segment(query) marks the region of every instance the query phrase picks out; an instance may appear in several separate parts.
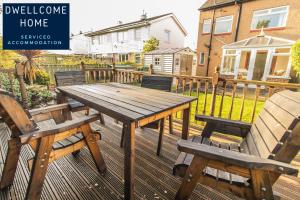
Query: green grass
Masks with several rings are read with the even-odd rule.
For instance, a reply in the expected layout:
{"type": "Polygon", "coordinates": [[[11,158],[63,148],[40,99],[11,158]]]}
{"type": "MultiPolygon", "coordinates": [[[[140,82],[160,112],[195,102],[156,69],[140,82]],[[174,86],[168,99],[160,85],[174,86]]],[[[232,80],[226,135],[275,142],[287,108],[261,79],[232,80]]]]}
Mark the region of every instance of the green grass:
{"type": "MultiPolygon", "coordinates": [[[[252,99],[246,98],[244,104],[244,109],[243,113],[242,118],[241,120],[245,122],[251,122],[255,102],[254,99],[252,99]]],[[[242,105],[242,98],[238,97],[234,98],[231,120],[240,120],[240,113],[242,105]]],[[[224,96],[223,105],[221,116],[223,118],[229,118],[229,114],[232,100],[231,96],[224,96]]],[[[199,96],[198,101],[198,109],[197,114],[203,114],[204,102],[205,96],[202,92],[199,96]]],[[[216,100],[214,116],[219,116],[220,105],[221,101],[221,96],[219,95],[218,94],[216,100]]],[[[197,123],[195,122],[196,106],[196,101],[192,103],[191,111],[191,115],[190,119],[192,123],[197,123]]],[[[207,101],[205,114],[208,115],[210,114],[210,108],[212,95],[208,93],[207,97],[207,101]]],[[[257,116],[260,111],[263,107],[265,102],[260,100],[257,103],[255,111],[255,116],[257,116]]],[[[179,113],[175,116],[177,117],[181,116],[181,113],[179,113]]],[[[194,94],[193,92],[192,96],[196,96],[195,92],[194,94]]]]}

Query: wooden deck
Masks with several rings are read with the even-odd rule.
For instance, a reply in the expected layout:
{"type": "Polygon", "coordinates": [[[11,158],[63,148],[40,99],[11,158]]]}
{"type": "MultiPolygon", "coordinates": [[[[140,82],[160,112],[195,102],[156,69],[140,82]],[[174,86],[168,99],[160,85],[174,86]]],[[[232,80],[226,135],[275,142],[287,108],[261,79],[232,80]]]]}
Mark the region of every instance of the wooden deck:
{"type": "MultiPolygon", "coordinates": [[[[93,128],[102,130],[102,139],[99,143],[103,152],[108,169],[107,174],[99,175],[91,157],[87,149],[82,150],[80,154],[76,157],[70,155],[55,162],[49,166],[47,175],[42,194],[42,199],[121,199],[123,198],[123,150],[119,146],[121,135],[121,124],[116,124],[111,118],[105,118],[106,126],[101,126],[98,122],[93,124],[93,128]]],[[[156,146],[158,138],[157,132],[149,129],[137,129],[136,134],[136,153],[137,157],[136,178],[136,199],[174,199],[175,194],[180,185],[181,179],[172,175],[172,167],[179,153],[176,147],[176,142],[179,137],[180,124],[175,123],[174,127],[176,135],[169,135],[166,127],[161,157],[156,157],[156,146]]],[[[22,149],[21,156],[13,186],[6,190],[0,191],[0,200],[13,199],[22,199],[24,198],[29,176],[29,171],[27,165],[27,160],[33,156],[32,150],[27,147],[22,149]]],[[[282,176],[277,182],[274,187],[275,193],[284,199],[300,199],[300,178],[282,176]]],[[[206,186],[198,185],[191,198],[192,199],[238,199],[230,194],[224,194],[206,186]]],[[[4,124],[0,124],[0,169],[2,174],[4,160],[7,147],[6,141],[9,135],[9,131],[4,124]]],[[[215,137],[215,139],[231,142],[235,141],[222,137],[215,137]]],[[[197,130],[191,129],[192,135],[200,132],[197,130]]],[[[300,159],[297,159],[294,164],[300,166],[300,159]]]]}

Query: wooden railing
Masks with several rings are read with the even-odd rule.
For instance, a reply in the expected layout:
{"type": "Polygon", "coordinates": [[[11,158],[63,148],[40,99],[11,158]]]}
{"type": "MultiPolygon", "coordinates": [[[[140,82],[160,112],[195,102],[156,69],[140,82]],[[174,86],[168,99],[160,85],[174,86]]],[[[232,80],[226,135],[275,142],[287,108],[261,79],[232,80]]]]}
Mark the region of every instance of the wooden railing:
{"type": "MultiPolygon", "coordinates": [[[[181,75],[159,74],[152,74],[148,72],[144,72],[129,70],[123,70],[112,68],[103,68],[101,69],[87,69],[85,70],[87,77],[88,83],[97,82],[108,82],[112,81],[122,83],[139,85],[144,75],[166,76],[170,76],[174,78],[174,85],[172,91],[181,94],[198,97],[197,101],[192,104],[191,112],[192,114],[191,121],[195,123],[194,118],[195,114],[199,114],[222,117],[223,118],[243,121],[252,123],[259,112],[262,108],[266,99],[276,92],[286,89],[295,90],[300,90],[300,84],[269,82],[244,80],[222,79],[217,71],[212,77],[191,76],[181,75]]],[[[181,113],[179,113],[175,116],[180,119],[181,117],[181,113]]]]}

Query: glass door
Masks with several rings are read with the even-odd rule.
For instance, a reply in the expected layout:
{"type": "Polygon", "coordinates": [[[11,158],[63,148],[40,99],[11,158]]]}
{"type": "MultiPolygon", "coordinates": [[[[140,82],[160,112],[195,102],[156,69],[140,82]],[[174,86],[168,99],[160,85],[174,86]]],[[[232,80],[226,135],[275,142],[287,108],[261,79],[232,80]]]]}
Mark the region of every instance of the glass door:
{"type": "Polygon", "coordinates": [[[253,72],[252,80],[261,80],[263,79],[266,63],[268,52],[266,51],[257,51],[256,57],[254,65],[253,72]]]}

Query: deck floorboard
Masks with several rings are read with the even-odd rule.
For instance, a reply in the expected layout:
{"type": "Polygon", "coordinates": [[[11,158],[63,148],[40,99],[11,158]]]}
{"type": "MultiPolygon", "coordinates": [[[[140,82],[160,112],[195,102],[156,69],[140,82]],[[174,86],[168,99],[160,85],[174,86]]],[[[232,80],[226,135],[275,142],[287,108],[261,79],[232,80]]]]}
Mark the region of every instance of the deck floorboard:
{"type": "MultiPolygon", "coordinates": [[[[70,155],[60,159],[50,164],[43,189],[42,198],[46,200],[67,199],[78,199],[82,200],[99,199],[123,199],[123,160],[124,156],[123,149],[119,147],[121,135],[122,124],[117,124],[110,118],[105,118],[106,124],[104,127],[97,122],[92,124],[93,128],[101,130],[102,136],[102,140],[98,142],[104,155],[108,169],[106,173],[99,175],[89,152],[85,147],[76,157],[70,155]]],[[[175,122],[174,129],[174,135],[168,134],[168,123],[166,123],[165,134],[163,138],[162,152],[160,157],[156,157],[156,148],[158,137],[157,131],[148,129],[137,129],[136,134],[136,190],[135,194],[137,199],[173,199],[181,183],[181,179],[172,175],[172,167],[179,153],[176,147],[176,142],[179,136],[181,124],[175,122]]],[[[24,198],[29,177],[29,171],[27,165],[27,160],[33,157],[33,151],[28,147],[23,147],[14,183],[10,188],[0,191],[0,200],[21,200],[24,198]]],[[[282,176],[274,186],[275,193],[284,199],[300,199],[300,178],[294,177],[282,176]]],[[[239,199],[230,194],[219,192],[209,187],[198,184],[191,198],[192,200],[203,199],[239,199]]],[[[2,173],[7,147],[6,141],[9,136],[9,131],[4,124],[0,124],[0,174],[2,173]]],[[[216,137],[221,141],[235,142],[236,141],[225,137],[216,137]]],[[[300,159],[293,161],[295,165],[300,166],[300,159]]],[[[200,133],[195,129],[190,129],[192,134],[200,133]]]]}

